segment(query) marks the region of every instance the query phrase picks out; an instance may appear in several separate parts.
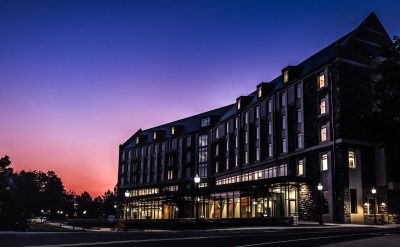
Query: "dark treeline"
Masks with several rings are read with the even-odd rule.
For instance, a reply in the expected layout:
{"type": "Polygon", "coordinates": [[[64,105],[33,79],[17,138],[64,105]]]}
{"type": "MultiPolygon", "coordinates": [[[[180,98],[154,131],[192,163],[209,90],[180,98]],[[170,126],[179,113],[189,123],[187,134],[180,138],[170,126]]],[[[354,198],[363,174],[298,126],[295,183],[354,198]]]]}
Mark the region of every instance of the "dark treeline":
{"type": "Polygon", "coordinates": [[[114,206],[116,203],[116,197],[114,192],[108,190],[101,196],[92,198],[88,192],[83,192],[80,196],[71,191],[66,192],[61,179],[52,171],[45,172],[39,171],[25,171],[23,170],[18,173],[13,170],[10,166],[11,162],[8,156],[5,156],[0,159],[0,229],[24,228],[27,220],[32,217],[45,216],[50,219],[79,218],[104,218],[116,214],[114,206]]]}

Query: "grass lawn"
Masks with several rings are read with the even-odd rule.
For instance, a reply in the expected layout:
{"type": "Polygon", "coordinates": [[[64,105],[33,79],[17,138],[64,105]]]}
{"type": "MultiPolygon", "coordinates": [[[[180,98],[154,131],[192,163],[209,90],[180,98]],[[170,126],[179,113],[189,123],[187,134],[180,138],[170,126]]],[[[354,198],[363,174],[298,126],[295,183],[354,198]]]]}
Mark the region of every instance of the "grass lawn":
{"type": "Polygon", "coordinates": [[[72,230],[63,228],[61,228],[58,226],[51,225],[49,224],[42,223],[40,224],[28,224],[28,227],[26,231],[41,232],[72,232],[72,230]]]}

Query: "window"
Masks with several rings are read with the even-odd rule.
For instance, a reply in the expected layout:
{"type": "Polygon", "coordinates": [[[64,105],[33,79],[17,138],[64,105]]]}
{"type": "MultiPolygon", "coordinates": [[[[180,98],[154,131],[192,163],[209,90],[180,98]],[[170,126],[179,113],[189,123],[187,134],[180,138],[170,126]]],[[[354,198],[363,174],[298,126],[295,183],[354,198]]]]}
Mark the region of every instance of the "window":
{"type": "Polygon", "coordinates": [[[322,88],[326,86],[325,79],[325,75],[326,74],[323,73],[319,74],[318,79],[318,84],[319,88],[322,88]]]}
{"type": "Polygon", "coordinates": [[[322,154],[320,158],[321,170],[323,171],[327,171],[328,169],[328,156],[325,152],[325,154],[322,154]]]}
{"type": "Polygon", "coordinates": [[[171,130],[171,135],[174,135],[175,133],[175,127],[172,127],[171,130]]]}
{"type": "Polygon", "coordinates": [[[260,107],[258,106],[257,105],[255,110],[256,112],[256,119],[259,119],[260,117],[260,107]]]}
{"type": "Polygon", "coordinates": [[[350,198],[351,208],[351,212],[352,214],[356,214],[357,212],[357,194],[356,189],[350,189],[350,198]]]}
{"type": "Polygon", "coordinates": [[[215,163],[215,172],[218,173],[219,171],[219,163],[217,160],[215,163]]]}
{"type": "Polygon", "coordinates": [[[272,157],[273,153],[272,155],[272,145],[270,142],[268,145],[268,156],[271,157],[272,157]]]}
{"type": "Polygon", "coordinates": [[[168,170],[167,175],[167,180],[172,180],[173,178],[173,171],[172,170],[168,170]]]}
{"type": "Polygon", "coordinates": [[[226,124],[226,134],[229,135],[230,129],[230,125],[228,121],[226,124]]]}
{"type": "Polygon", "coordinates": [[[298,108],[297,111],[297,123],[301,123],[302,121],[302,112],[301,108],[298,108]]]}
{"type": "Polygon", "coordinates": [[[322,125],[320,131],[321,138],[321,142],[327,141],[327,125],[322,125]]]}
{"type": "Polygon", "coordinates": [[[248,112],[245,112],[245,124],[248,124],[249,119],[249,115],[248,112]]]}
{"type": "Polygon", "coordinates": [[[229,140],[226,140],[226,151],[229,152],[229,147],[230,143],[229,140]]]}
{"type": "Polygon", "coordinates": [[[329,195],[328,190],[324,190],[323,195],[323,214],[328,214],[329,212],[329,205],[328,201],[329,195]]]}
{"type": "Polygon", "coordinates": [[[245,135],[245,142],[247,145],[248,141],[248,133],[246,130],[245,135]]]}
{"type": "Polygon", "coordinates": [[[272,135],[272,123],[270,120],[268,123],[268,134],[271,135],[272,135]]]}
{"type": "Polygon", "coordinates": [[[326,99],[324,98],[320,100],[320,108],[319,106],[320,110],[320,115],[326,114],[326,99]]]}
{"type": "Polygon", "coordinates": [[[262,86],[258,87],[258,97],[261,98],[262,96],[262,87],[260,87],[262,86]]]}
{"type": "Polygon", "coordinates": [[[218,139],[219,137],[219,129],[217,128],[215,128],[215,138],[218,139]]]}
{"type": "Polygon", "coordinates": [[[227,157],[226,160],[226,170],[229,170],[229,157],[227,157]]]}
{"type": "Polygon", "coordinates": [[[260,149],[258,146],[256,149],[256,160],[259,161],[260,159],[260,149]]]}
{"type": "Polygon", "coordinates": [[[283,138],[282,141],[282,152],[285,153],[287,152],[287,145],[286,138],[283,138]]]}
{"type": "Polygon", "coordinates": [[[235,167],[238,167],[238,156],[239,155],[235,154],[235,167]]]}
{"type": "Polygon", "coordinates": [[[207,178],[207,165],[206,163],[202,163],[200,164],[199,165],[199,176],[202,178],[207,178]]]}
{"type": "Polygon", "coordinates": [[[210,125],[210,117],[206,117],[208,118],[203,118],[201,121],[201,127],[205,127],[210,125]]]}
{"type": "Polygon", "coordinates": [[[235,136],[235,148],[238,148],[238,138],[239,137],[235,136]]]}
{"type": "Polygon", "coordinates": [[[283,80],[285,83],[289,81],[289,71],[287,70],[283,72],[283,80]]]}
{"type": "Polygon", "coordinates": [[[256,127],[256,139],[259,140],[260,138],[260,127],[256,127]]]}
{"type": "Polygon", "coordinates": [[[296,98],[298,99],[302,97],[302,91],[301,84],[297,84],[296,87],[296,98]]]}
{"type": "Polygon", "coordinates": [[[286,106],[286,93],[285,92],[281,94],[281,106],[284,107],[286,106]]]}
{"type": "Polygon", "coordinates": [[[153,139],[156,140],[157,138],[157,132],[153,132],[153,139]]]}
{"type": "Polygon", "coordinates": [[[300,160],[298,160],[297,165],[297,175],[300,176],[304,175],[304,160],[302,159],[300,160]]]}
{"type": "Polygon", "coordinates": [[[239,128],[238,127],[238,123],[239,125],[238,121],[238,117],[235,117],[235,129],[239,128]]]}
{"type": "Polygon", "coordinates": [[[136,144],[139,144],[140,140],[140,139],[139,135],[137,138],[136,136],[136,144]]]}
{"type": "Polygon", "coordinates": [[[217,157],[219,154],[219,144],[216,144],[215,151],[217,157]]]}
{"type": "Polygon", "coordinates": [[[186,145],[187,147],[191,147],[191,136],[188,136],[186,139],[186,145]]]}
{"type": "Polygon", "coordinates": [[[298,148],[302,148],[303,146],[302,133],[298,133],[297,136],[297,146],[298,148]]]}
{"type": "Polygon", "coordinates": [[[237,102],[237,110],[240,110],[241,106],[241,102],[240,98],[237,102]]]}
{"type": "Polygon", "coordinates": [[[122,152],[122,157],[121,158],[123,162],[125,159],[125,151],[122,152]]]}
{"type": "Polygon", "coordinates": [[[245,164],[248,164],[249,162],[249,160],[248,151],[245,151],[245,164]]]}
{"type": "Polygon", "coordinates": [[[282,117],[282,128],[283,130],[286,129],[286,117],[284,114],[282,117]]]}
{"type": "Polygon", "coordinates": [[[268,113],[272,113],[272,100],[268,100],[267,105],[268,103],[268,113]]]}
{"type": "Polygon", "coordinates": [[[203,134],[199,136],[199,146],[198,151],[199,175],[200,177],[205,178],[207,177],[207,169],[208,153],[207,148],[208,150],[208,136],[207,134],[203,134]]]}
{"type": "Polygon", "coordinates": [[[356,167],[356,161],[355,152],[353,150],[349,150],[351,151],[348,151],[348,158],[349,168],[355,169],[356,167]]]}

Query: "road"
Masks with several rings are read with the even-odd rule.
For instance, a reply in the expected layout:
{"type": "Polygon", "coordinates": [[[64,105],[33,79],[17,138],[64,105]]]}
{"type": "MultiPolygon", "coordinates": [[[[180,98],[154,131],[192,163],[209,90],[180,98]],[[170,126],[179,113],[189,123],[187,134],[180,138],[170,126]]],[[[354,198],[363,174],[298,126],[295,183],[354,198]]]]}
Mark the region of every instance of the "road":
{"type": "Polygon", "coordinates": [[[400,227],[392,227],[388,228],[376,227],[359,227],[328,226],[324,227],[297,227],[275,228],[271,227],[267,228],[244,228],[212,230],[180,231],[140,231],[118,232],[69,232],[47,233],[0,233],[0,246],[8,247],[17,246],[51,246],[55,247],[80,246],[114,246],[118,247],[129,246],[139,247],[144,246],[187,246],[194,247],[199,246],[203,247],[222,246],[250,247],[261,246],[316,246],[379,236],[392,235],[400,235],[400,227]]]}

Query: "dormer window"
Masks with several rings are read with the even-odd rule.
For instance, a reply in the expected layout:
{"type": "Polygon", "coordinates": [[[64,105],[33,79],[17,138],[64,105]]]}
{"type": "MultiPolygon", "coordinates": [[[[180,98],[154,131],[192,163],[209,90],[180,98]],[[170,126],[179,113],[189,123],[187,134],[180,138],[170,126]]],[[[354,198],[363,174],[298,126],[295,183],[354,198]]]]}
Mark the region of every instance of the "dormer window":
{"type": "Polygon", "coordinates": [[[201,121],[201,127],[205,127],[210,125],[210,117],[206,117],[208,118],[203,118],[201,121]]]}
{"type": "Polygon", "coordinates": [[[319,74],[318,79],[318,87],[321,88],[325,87],[326,86],[325,79],[325,75],[326,74],[323,73],[319,74]]]}
{"type": "Polygon", "coordinates": [[[241,100],[239,100],[241,99],[237,100],[237,110],[240,110],[241,106],[241,100]]]}
{"type": "Polygon", "coordinates": [[[289,80],[289,71],[287,70],[283,72],[283,79],[284,83],[288,82],[289,80]]]}
{"type": "Polygon", "coordinates": [[[140,140],[140,137],[138,135],[136,138],[136,144],[139,144],[140,140]]]}
{"type": "Polygon", "coordinates": [[[172,127],[171,130],[171,135],[175,135],[175,127],[172,127]]]}
{"type": "Polygon", "coordinates": [[[259,86],[257,91],[259,92],[257,94],[259,99],[260,98],[262,97],[262,88],[263,87],[259,86]]]}
{"type": "Polygon", "coordinates": [[[153,132],[153,140],[156,140],[157,138],[157,132],[153,132]]]}

